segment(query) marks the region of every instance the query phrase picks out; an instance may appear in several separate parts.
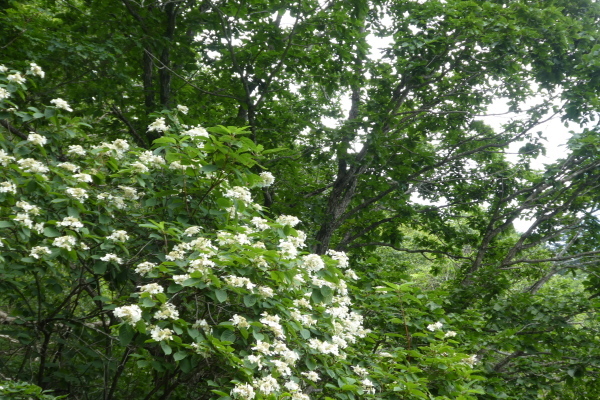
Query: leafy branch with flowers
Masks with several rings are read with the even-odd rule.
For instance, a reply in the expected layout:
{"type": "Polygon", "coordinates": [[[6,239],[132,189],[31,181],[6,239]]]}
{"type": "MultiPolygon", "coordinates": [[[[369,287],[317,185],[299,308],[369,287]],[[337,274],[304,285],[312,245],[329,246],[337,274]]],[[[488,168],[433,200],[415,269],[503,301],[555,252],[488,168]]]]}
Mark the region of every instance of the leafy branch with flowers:
{"type": "MultiPolygon", "coordinates": [[[[91,398],[147,398],[190,393],[201,398],[228,399],[318,399],[403,398],[471,398],[478,390],[469,387],[480,379],[472,375],[475,358],[471,362],[453,346],[454,331],[441,332],[441,321],[425,326],[424,304],[411,304],[421,322],[410,327],[415,346],[406,346],[403,336],[392,336],[357,310],[375,302],[387,303],[392,293],[410,296],[403,287],[390,283],[354,304],[360,280],[345,252],[329,250],[325,256],[308,252],[302,220],[290,215],[273,216],[260,205],[262,190],[277,181],[259,162],[271,152],[249,140],[246,128],[223,126],[205,128],[186,120],[187,106],[156,113],[147,131],[160,132],[151,149],[138,148],[122,138],[106,141],[95,135],[93,127],[66,101],[57,97],[46,106],[27,105],[28,83],[46,74],[33,62],[26,73],[0,66],[0,116],[8,127],[0,139],[0,205],[0,267],[5,346],[12,355],[6,362],[8,372],[61,394],[76,394],[86,387],[91,398]],[[429,389],[430,377],[444,372],[455,380],[451,388],[429,389]],[[22,135],[22,126],[31,132],[22,135]]],[[[376,312],[380,317],[389,304],[376,312]]]]}

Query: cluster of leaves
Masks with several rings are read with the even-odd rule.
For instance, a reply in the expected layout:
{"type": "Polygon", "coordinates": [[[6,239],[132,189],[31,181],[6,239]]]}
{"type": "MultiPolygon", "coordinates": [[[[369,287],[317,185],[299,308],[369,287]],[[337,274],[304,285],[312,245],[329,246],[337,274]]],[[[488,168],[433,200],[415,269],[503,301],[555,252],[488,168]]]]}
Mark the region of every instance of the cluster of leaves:
{"type": "Polygon", "coordinates": [[[10,381],[0,381],[0,395],[8,399],[21,400],[56,400],[66,397],[62,396],[56,397],[52,395],[47,391],[43,391],[40,387],[29,383],[10,381]]]}

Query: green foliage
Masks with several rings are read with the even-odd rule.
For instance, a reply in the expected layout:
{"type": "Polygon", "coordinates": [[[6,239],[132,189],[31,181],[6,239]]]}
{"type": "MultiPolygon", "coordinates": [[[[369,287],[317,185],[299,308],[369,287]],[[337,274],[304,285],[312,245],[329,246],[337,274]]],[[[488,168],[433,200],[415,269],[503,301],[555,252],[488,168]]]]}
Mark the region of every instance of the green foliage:
{"type": "Polygon", "coordinates": [[[15,400],[54,400],[64,398],[63,396],[56,397],[52,395],[48,391],[44,391],[38,386],[24,382],[4,381],[0,381],[0,394],[4,398],[15,400]]]}
{"type": "Polygon", "coordinates": [[[540,123],[553,114],[576,126],[594,121],[599,104],[598,41],[599,4],[593,0],[511,1],[243,1],[79,1],[28,0],[6,2],[0,11],[0,135],[2,169],[0,173],[0,270],[1,374],[86,398],[165,397],[229,398],[251,385],[257,397],[273,397],[255,383],[272,373],[281,384],[289,377],[313,398],[598,398],[597,299],[600,288],[598,265],[598,130],[589,126],[572,135],[563,158],[536,172],[531,161],[544,152],[545,132],[536,132],[540,123]],[[264,312],[279,316],[286,344],[301,356],[287,376],[279,354],[264,354],[262,368],[256,360],[256,341],[276,343],[276,325],[262,321],[264,312]],[[340,345],[337,308],[362,318],[365,331],[345,340],[344,355],[317,350],[325,343],[340,345]],[[500,96],[518,116],[493,129],[480,116],[500,96]],[[326,267],[305,272],[305,255],[320,256],[326,267]],[[298,229],[278,219],[281,214],[299,216],[298,229]],[[525,216],[532,224],[523,232],[515,231],[513,224],[525,216]],[[328,250],[347,251],[353,270],[344,268],[346,257],[328,250]],[[306,378],[309,371],[320,374],[318,383],[306,378]],[[174,306],[180,318],[155,318],[171,313],[174,306]],[[201,238],[216,247],[196,248],[201,238]],[[211,265],[190,270],[201,259],[211,265]],[[152,282],[165,291],[150,294],[152,282]],[[304,298],[312,308],[293,305],[304,298]],[[293,285],[296,274],[307,282],[293,285]],[[263,217],[260,230],[252,220],[263,217]]]}

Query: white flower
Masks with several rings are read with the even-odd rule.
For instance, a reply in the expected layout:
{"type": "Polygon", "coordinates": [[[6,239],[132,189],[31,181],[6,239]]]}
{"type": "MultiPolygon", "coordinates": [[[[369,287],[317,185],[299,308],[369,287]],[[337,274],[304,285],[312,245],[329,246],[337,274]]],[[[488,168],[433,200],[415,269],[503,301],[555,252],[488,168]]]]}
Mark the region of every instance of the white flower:
{"type": "Polygon", "coordinates": [[[84,173],[78,173],[80,174],[75,174],[71,176],[79,182],[86,183],[90,183],[92,182],[92,178],[91,175],[84,173]]]}
{"type": "Polygon", "coordinates": [[[189,112],[189,108],[187,106],[181,105],[177,105],[177,110],[184,114],[187,114],[189,112]]]}
{"type": "Polygon", "coordinates": [[[142,311],[139,306],[135,305],[131,305],[125,306],[115,308],[113,312],[115,316],[122,319],[131,325],[135,325],[139,321],[141,320],[142,316],[142,311]]]}
{"type": "Polygon", "coordinates": [[[348,279],[356,280],[360,279],[359,278],[356,273],[352,270],[351,269],[347,269],[344,274],[348,279]]]}
{"type": "Polygon", "coordinates": [[[235,314],[230,320],[234,326],[238,327],[239,328],[247,328],[250,326],[245,317],[235,314]]]}
{"type": "Polygon", "coordinates": [[[261,297],[271,298],[274,296],[274,292],[272,288],[264,286],[260,286],[258,289],[259,295],[263,296],[261,297]]]}
{"type": "Polygon", "coordinates": [[[298,251],[296,247],[292,242],[281,239],[278,246],[281,250],[281,252],[280,253],[283,259],[292,259],[296,257],[298,253],[298,251]]]}
{"type": "Polygon", "coordinates": [[[15,160],[15,157],[11,156],[10,156],[2,149],[0,149],[0,162],[2,165],[3,166],[8,166],[9,163],[15,160]]]}
{"type": "Polygon", "coordinates": [[[161,117],[161,118],[156,119],[153,123],[148,126],[148,132],[156,131],[163,132],[167,131],[170,128],[166,125],[165,121],[165,117],[161,117]]]}
{"type": "Polygon", "coordinates": [[[188,274],[183,274],[181,275],[173,275],[173,281],[177,284],[181,285],[185,281],[190,278],[190,275],[188,274]]]}
{"type": "Polygon", "coordinates": [[[363,377],[367,375],[368,375],[368,371],[364,368],[359,366],[352,366],[353,371],[358,375],[363,377]]]}
{"type": "Polygon", "coordinates": [[[272,360],[273,365],[275,366],[277,371],[283,376],[287,376],[291,375],[291,370],[288,365],[288,364],[283,361],[279,360],[272,360]]]}
{"type": "Polygon", "coordinates": [[[60,98],[57,98],[50,101],[50,103],[55,105],[56,108],[65,110],[66,111],[70,112],[74,111],[72,109],[66,101],[60,98]]]}
{"type": "Polygon", "coordinates": [[[240,200],[244,202],[245,203],[249,203],[252,201],[250,191],[246,188],[238,186],[236,186],[231,189],[227,190],[224,196],[228,198],[240,200]]]}
{"type": "Polygon", "coordinates": [[[134,171],[133,172],[141,173],[145,173],[149,172],[149,168],[145,165],[142,163],[138,161],[137,161],[130,164],[130,168],[134,171]]]}
{"type": "Polygon", "coordinates": [[[41,69],[40,65],[39,67],[36,63],[30,63],[30,72],[34,75],[36,75],[40,77],[40,78],[44,78],[45,74],[45,72],[41,69]]]}
{"type": "Polygon", "coordinates": [[[270,227],[267,223],[269,222],[267,220],[260,217],[253,217],[250,222],[254,225],[255,228],[261,231],[271,228],[270,227]]]}
{"type": "Polygon", "coordinates": [[[33,227],[33,221],[30,219],[28,214],[24,213],[18,213],[14,219],[14,221],[21,223],[24,226],[30,229],[34,228],[33,227]]]}
{"type": "Polygon", "coordinates": [[[462,361],[471,367],[473,367],[479,361],[477,355],[472,355],[467,358],[463,359],[462,361]]]}
{"type": "Polygon", "coordinates": [[[74,164],[68,162],[64,162],[57,165],[59,167],[67,170],[73,173],[76,173],[80,168],[80,167],[74,164]]]}
{"type": "Polygon", "coordinates": [[[289,381],[285,383],[284,386],[288,391],[293,392],[300,390],[300,386],[295,382],[293,381],[289,381]]]}
{"type": "Polygon", "coordinates": [[[303,375],[308,379],[314,382],[316,382],[320,380],[320,376],[316,372],[312,371],[308,371],[306,372],[302,372],[301,374],[303,375]]]}
{"type": "Polygon", "coordinates": [[[38,234],[42,234],[44,230],[44,223],[38,223],[34,225],[33,230],[37,232],[38,234]]]}
{"type": "Polygon", "coordinates": [[[283,329],[280,323],[280,317],[276,315],[270,315],[266,312],[264,312],[260,315],[264,316],[259,321],[266,326],[274,333],[276,337],[280,338],[284,338],[285,336],[283,329]]]}
{"type": "Polygon", "coordinates": [[[170,303],[166,303],[161,306],[160,310],[155,313],[154,316],[157,319],[171,319],[175,320],[179,318],[179,313],[175,306],[170,303]]]}
{"type": "Polygon", "coordinates": [[[4,73],[8,71],[8,68],[5,66],[4,65],[0,65],[0,73],[4,73]]]}
{"type": "Polygon", "coordinates": [[[288,215],[282,215],[277,218],[275,222],[282,225],[288,225],[292,227],[296,226],[300,221],[297,217],[288,215]]]}
{"type": "Polygon", "coordinates": [[[116,255],[112,253],[107,253],[107,254],[99,259],[102,261],[109,262],[113,262],[117,264],[122,264],[123,262],[123,260],[119,257],[116,255]]]}
{"type": "Polygon", "coordinates": [[[24,172],[43,174],[48,172],[49,170],[44,164],[34,159],[30,158],[23,159],[17,160],[17,164],[22,168],[24,172]]]}
{"type": "Polygon", "coordinates": [[[151,330],[151,338],[157,342],[161,341],[165,341],[172,340],[173,336],[173,332],[172,330],[168,328],[162,329],[160,327],[156,326],[151,330]]]}
{"type": "Polygon", "coordinates": [[[263,181],[257,185],[261,187],[266,187],[270,186],[274,183],[275,179],[271,172],[263,172],[259,175],[261,179],[263,181]]]}
{"type": "Polygon", "coordinates": [[[141,153],[139,157],[139,161],[145,165],[153,167],[155,167],[166,164],[165,163],[165,159],[161,156],[153,154],[151,151],[145,151],[141,153]]]}
{"type": "Polygon", "coordinates": [[[338,261],[338,266],[343,269],[348,267],[349,263],[348,261],[348,257],[345,252],[340,252],[333,250],[328,250],[327,253],[332,259],[338,261]]]}
{"type": "Polygon", "coordinates": [[[122,230],[117,230],[110,233],[112,234],[107,237],[108,240],[110,240],[117,242],[124,242],[128,240],[129,236],[126,231],[122,230]]]}
{"type": "Polygon", "coordinates": [[[19,208],[23,209],[26,213],[33,215],[38,215],[41,213],[41,209],[37,206],[27,203],[29,202],[23,201],[17,201],[15,205],[19,208]]]}
{"type": "Polygon", "coordinates": [[[10,98],[10,92],[9,92],[5,89],[0,87],[0,101],[7,99],[9,96],[10,98]]]}
{"type": "Polygon", "coordinates": [[[268,395],[275,392],[280,390],[280,386],[275,378],[269,375],[258,380],[254,385],[257,389],[265,395],[268,395]]]}
{"type": "Polygon", "coordinates": [[[144,293],[155,294],[162,293],[164,292],[164,288],[156,283],[150,283],[150,284],[139,286],[140,290],[140,292],[144,293]]]}
{"type": "Polygon", "coordinates": [[[443,325],[440,321],[437,322],[433,324],[429,324],[427,327],[428,330],[433,332],[441,329],[443,325]]]}
{"type": "Polygon", "coordinates": [[[66,188],[65,193],[77,200],[83,203],[89,196],[84,188],[66,188]]]}
{"type": "Polygon", "coordinates": [[[53,244],[54,246],[66,249],[70,252],[76,244],[77,242],[75,237],[71,236],[63,236],[55,239],[54,238],[53,244]]]}
{"type": "Polygon", "coordinates": [[[50,249],[48,247],[44,246],[37,246],[32,248],[30,252],[30,256],[36,259],[37,259],[41,258],[39,257],[45,255],[50,255],[51,253],[50,249]]]}
{"type": "Polygon", "coordinates": [[[16,194],[16,185],[12,182],[3,182],[1,183],[0,184],[0,193],[9,193],[16,194]]]}
{"type": "Polygon", "coordinates": [[[212,334],[212,328],[205,319],[201,319],[203,320],[198,320],[191,326],[196,329],[201,329],[207,334],[212,334]]]}
{"type": "Polygon", "coordinates": [[[454,337],[458,334],[454,331],[449,331],[445,333],[444,337],[446,338],[453,337],[454,337]]]}
{"type": "Polygon", "coordinates": [[[57,226],[65,227],[69,227],[74,230],[77,231],[84,226],[77,217],[66,217],[61,221],[56,223],[57,226]]]}
{"type": "Polygon", "coordinates": [[[33,144],[42,146],[46,144],[47,142],[47,138],[39,134],[35,133],[30,133],[27,138],[27,141],[33,143],[33,144]]]}
{"type": "Polygon", "coordinates": [[[375,392],[375,388],[372,382],[367,378],[365,378],[365,379],[361,381],[362,386],[364,391],[370,394],[374,394],[375,392]]]}
{"type": "Polygon", "coordinates": [[[230,394],[234,397],[239,398],[243,400],[251,400],[255,398],[255,395],[254,388],[250,385],[246,383],[243,384],[239,383],[231,390],[230,394]]]}
{"type": "Polygon", "coordinates": [[[148,262],[145,262],[138,264],[135,269],[135,272],[141,275],[144,275],[152,270],[158,266],[154,263],[148,262]]]}
{"type": "Polygon", "coordinates": [[[209,137],[209,135],[205,128],[198,126],[183,132],[184,135],[188,135],[192,138],[203,137],[209,137]]]}
{"type": "Polygon", "coordinates": [[[12,74],[7,76],[7,80],[14,83],[21,84],[25,83],[26,79],[21,74],[17,72],[18,73],[12,74]]]}
{"type": "Polygon", "coordinates": [[[229,275],[224,278],[225,282],[229,285],[235,287],[244,287],[248,290],[252,290],[256,285],[250,281],[250,279],[243,277],[233,276],[235,275],[229,275]]]}
{"type": "Polygon", "coordinates": [[[198,226],[192,226],[185,229],[184,234],[184,236],[186,236],[190,237],[195,235],[200,232],[201,228],[198,226]]]}
{"type": "Polygon", "coordinates": [[[319,255],[315,254],[310,254],[308,255],[303,256],[302,261],[303,265],[306,269],[307,271],[312,272],[316,272],[326,267],[322,259],[319,255]]]}
{"type": "Polygon", "coordinates": [[[86,151],[82,146],[78,145],[70,145],[69,147],[68,145],[68,149],[67,153],[69,154],[81,156],[85,156],[86,155],[86,151]]]}

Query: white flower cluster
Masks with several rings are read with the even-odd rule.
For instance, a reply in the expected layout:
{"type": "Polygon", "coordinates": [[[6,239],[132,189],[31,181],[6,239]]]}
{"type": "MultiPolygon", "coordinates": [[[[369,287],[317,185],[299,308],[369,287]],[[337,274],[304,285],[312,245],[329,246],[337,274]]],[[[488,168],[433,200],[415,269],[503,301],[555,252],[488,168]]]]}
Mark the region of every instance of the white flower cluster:
{"type": "Polygon", "coordinates": [[[70,172],[75,173],[79,171],[80,167],[74,164],[68,162],[64,162],[57,165],[59,167],[65,169],[70,172]]]}
{"type": "Polygon", "coordinates": [[[144,275],[150,272],[157,267],[157,264],[150,262],[145,262],[138,264],[135,269],[135,272],[143,276],[144,275]]]}
{"type": "Polygon", "coordinates": [[[242,201],[243,203],[248,204],[252,202],[251,194],[249,190],[246,188],[238,186],[236,186],[226,191],[224,195],[225,197],[233,199],[242,201]]]}
{"type": "Polygon", "coordinates": [[[166,328],[163,329],[157,326],[156,326],[151,330],[150,335],[151,333],[151,338],[157,342],[164,341],[168,341],[173,339],[173,330],[166,328]]]}
{"type": "Polygon", "coordinates": [[[187,106],[183,105],[177,105],[177,107],[176,107],[178,111],[184,114],[187,114],[189,112],[189,108],[187,106]]]}
{"type": "Polygon", "coordinates": [[[72,109],[66,101],[60,98],[57,98],[50,101],[50,103],[55,105],[56,108],[65,110],[66,111],[70,112],[74,111],[72,109]]]}
{"type": "Polygon", "coordinates": [[[38,260],[41,256],[46,255],[50,255],[51,253],[50,249],[48,247],[44,246],[36,246],[32,248],[30,252],[30,256],[38,260]]]}
{"type": "Polygon", "coordinates": [[[35,133],[30,133],[27,138],[27,141],[32,143],[35,145],[44,146],[47,142],[47,138],[39,134],[35,133]]]}
{"type": "Polygon", "coordinates": [[[83,223],[77,218],[75,217],[64,217],[62,221],[56,223],[57,226],[69,228],[75,231],[79,231],[79,229],[84,227],[83,223]]]}
{"type": "Polygon", "coordinates": [[[429,324],[427,327],[428,330],[433,332],[442,329],[443,325],[439,320],[438,322],[437,322],[433,324],[429,324]]]}
{"type": "Polygon", "coordinates": [[[166,118],[162,117],[161,118],[157,118],[154,122],[149,125],[147,131],[150,132],[154,131],[161,132],[165,132],[169,130],[169,126],[166,125],[165,119],[166,118]]]}
{"type": "Polygon", "coordinates": [[[29,173],[39,174],[45,177],[45,173],[49,172],[48,167],[44,164],[32,158],[21,159],[17,160],[17,163],[22,170],[29,173]]]}
{"type": "Polygon", "coordinates": [[[0,101],[2,101],[10,97],[10,92],[4,88],[0,87],[0,101]]]}
{"type": "Polygon", "coordinates": [[[90,183],[92,182],[92,178],[91,175],[84,173],[78,173],[80,174],[76,174],[72,175],[72,178],[76,179],[78,182],[85,183],[90,183]]]}
{"type": "Polygon", "coordinates": [[[259,174],[261,180],[262,181],[258,183],[257,186],[262,187],[266,187],[270,186],[274,183],[275,179],[271,172],[263,172],[259,174]]]}
{"type": "Polygon", "coordinates": [[[99,145],[91,147],[92,149],[98,151],[102,154],[108,151],[112,151],[116,159],[121,159],[128,150],[129,150],[130,146],[126,140],[122,139],[117,139],[110,143],[103,142],[99,145]]]}
{"type": "Polygon", "coordinates": [[[67,249],[65,250],[71,251],[76,244],[77,243],[76,238],[72,236],[67,235],[65,236],[54,238],[53,245],[57,247],[67,249]]]}
{"type": "Polygon", "coordinates": [[[290,225],[288,226],[294,227],[299,223],[301,222],[297,217],[288,215],[282,215],[277,218],[275,222],[282,225],[290,225]]]}
{"type": "Polygon", "coordinates": [[[9,155],[2,149],[0,149],[0,163],[1,165],[6,167],[7,166],[12,162],[15,161],[15,157],[9,155]]]}
{"type": "Polygon", "coordinates": [[[142,316],[142,311],[140,307],[136,305],[127,305],[129,306],[118,307],[114,309],[113,314],[117,317],[123,319],[127,323],[134,325],[141,320],[142,316]]]}
{"type": "Polygon", "coordinates": [[[0,183],[0,193],[7,193],[16,194],[17,189],[16,185],[12,182],[8,181],[10,182],[4,182],[0,183]]]}
{"type": "Polygon", "coordinates": [[[107,254],[99,259],[102,261],[109,262],[113,262],[117,264],[122,264],[123,262],[122,258],[121,258],[116,255],[112,253],[107,253],[107,254]]]}
{"type": "Polygon", "coordinates": [[[30,70],[29,72],[34,75],[41,77],[39,78],[43,78],[45,77],[45,73],[40,66],[35,63],[30,63],[30,70]]]}
{"type": "Polygon", "coordinates": [[[89,196],[86,190],[82,188],[76,187],[78,188],[67,188],[65,191],[66,194],[82,203],[86,200],[89,196]]]}
{"type": "Polygon", "coordinates": [[[139,158],[139,162],[149,168],[158,167],[166,164],[165,160],[162,156],[156,155],[150,151],[145,151],[140,154],[139,158]]]}
{"type": "Polygon", "coordinates": [[[22,84],[26,82],[26,79],[21,73],[17,72],[16,73],[8,75],[7,78],[8,81],[14,83],[18,84],[22,84]]]}
{"type": "Polygon", "coordinates": [[[72,145],[68,146],[67,154],[79,156],[84,156],[88,153],[87,152],[81,145],[72,145]]]}
{"type": "Polygon", "coordinates": [[[152,295],[153,294],[163,293],[164,292],[164,288],[158,284],[156,283],[150,283],[150,284],[139,286],[141,294],[142,293],[148,293],[152,295]]]}
{"type": "Polygon", "coordinates": [[[126,231],[122,230],[116,230],[111,233],[111,235],[107,236],[106,239],[111,240],[117,242],[125,242],[129,240],[129,236],[126,231]]]}
{"type": "Polygon", "coordinates": [[[187,135],[194,139],[204,137],[202,138],[207,138],[210,136],[209,135],[205,128],[201,127],[202,126],[198,126],[187,130],[183,132],[183,135],[187,135]]]}
{"type": "Polygon", "coordinates": [[[179,318],[179,312],[173,304],[169,303],[166,303],[161,306],[161,308],[154,314],[154,318],[161,320],[166,319],[171,319],[175,320],[179,318]]]}

